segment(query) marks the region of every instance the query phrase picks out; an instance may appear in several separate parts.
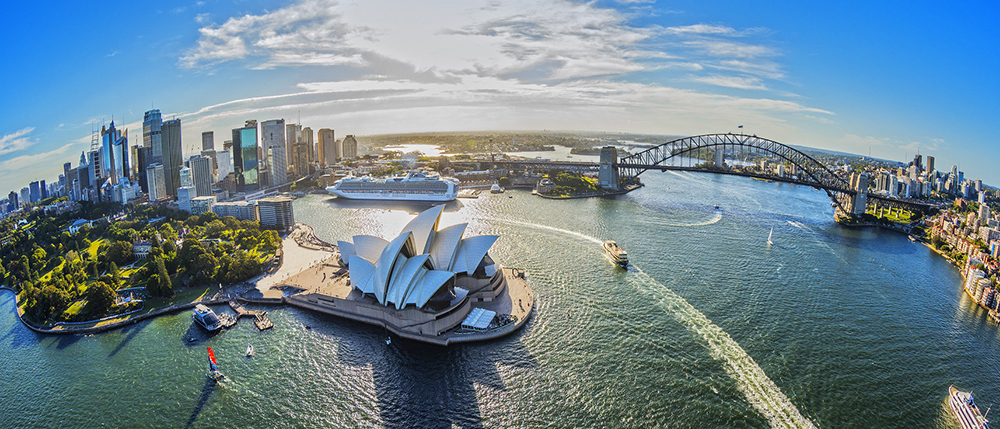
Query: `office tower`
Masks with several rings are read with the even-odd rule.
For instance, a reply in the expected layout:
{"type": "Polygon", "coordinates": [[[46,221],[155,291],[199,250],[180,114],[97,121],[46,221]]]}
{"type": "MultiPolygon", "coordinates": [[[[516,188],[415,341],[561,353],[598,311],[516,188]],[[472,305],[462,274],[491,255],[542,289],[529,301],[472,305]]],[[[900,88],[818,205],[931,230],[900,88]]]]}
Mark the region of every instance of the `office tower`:
{"type": "Polygon", "coordinates": [[[74,201],[79,200],[79,193],[76,188],[79,182],[78,178],[78,174],[79,170],[76,168],[70,168],[65,175],[66,187],[65,189],[66,195],[69,199],[74,201]]]}
{"type": "Polygon", "coordinates": [[[216,152],[218,181],[222,181],[227,176],[234,171],[233,168],[232,155],[231,150],[226,150],[216,152]]]}
{"type": "Polygon", "coordinates": [[[342,143],[342,159],[353,159],[357,158],[357,147],[358,145],[354,135],[346,135],[342,143]]]}
{"type": "Polygon", "coordinates": [[[232,130],[233,144],[234,171],[236,175],[237,188],[241,190],[255,190],[259,188],[258,172],[258,159],[257,124],[256,120],[247,120],[244,127],[232,130]]]}
{"type": "Polygon", "coordinates": [[[212,161],[209,157],[196,156],[190,158],[188,162],[193,185],[195,187],[197,196],[208,196],[212,195],[212,184],[214,183],[212,165],[212,161]]]}
{"type": "Polygon", "coordinates": [[[153,163],[147,167],[147,176],[149,192],[149,201],[153,201],[165,198],[169,196],[166,190],[166,184],[164,171],[164,167],[159,163],[153,163]]]}
{"type": "Polygon", "coordinates": [[[218,166],[217,155],[215,150],[202,150],[200,154],[201,156],[206,157],[210,159],[210,167],[213,173],[213,178],[218,166]]]}
{"type": "Polygon", "coordinates": [[[320,166],[324,168],[332,165],[336,163],[337,158],[341,157],[341,151],[339,143],[335,139],[334,130],[327,128],[318,130],[318,145],[320,166]]]}
{"type": "Polygon", "coordinates": [[[137,147],[136,154],[136,167],[138,171],[137,176],[137,180],[143,193],[149,193],[149,190],[147,176],[147,169],[151,163],[151,155],[152,151],[151,148],[142,146],[143,147],[137,147]]]}
{"type": "Polygon", "coordinates": [[[202,133],[202,151],[214,150],[214,131],[207,131],[202,133]]]}
{"type": "Polygon", "coordinates": [[[191,205],[190,207],[191,200],[197,196],[195,188],[192,186],[182,186],[177,189],[177,200],[179,208],[184,211],[191,212],[191,205]]]}
{"type": "Polygon", "coordinates": [[[49,190],[47,186],[46,187],[46,183],[45,179],[40,181],[40,186],[41,200],[45,200],[45,199],[49,198],[49,190]]]}
{"type": "Polygon", "coordinates": [[[295,124],[286,124],[286,160],[288,160],[290,164],[294,165],[295,154],[293,146],[301,141],[301,133],[302,129],[301,125],[295,124]]]}
{"type": "Polygon", "coordinates": [[[102,126],[101,134],[102,142],[101,152],[103,176],[102,178],[109,178],[112,185],[117,184],[120,180],[129,178],[129,151],[128,146],[127,131],[123,132],[115,127],[113,120],[108,127],[102,126]]]}
{"type": "Polygon", "coordinates": [[[25,206],[31,202],[30,197],[30,192],[29,187],[25,187],[21,189],[20,193],[21,199],[20,197],[21,206],[25,206]]]}
{"type": "Polygon", "coordinates": [[[266,160],[265,164],[270,175],[270,186],[277,186],[287,182],[287,152],[285,147],[286,143],[286,125],[284,119],[263,121],[261,124],[261,144],[262,150],[266,155],[266,160]]]}
{"type": "Polygon", "coordinates": [[[29,184],[30,194],[30,198],[28,201],[31,203],[35,203],[41,200],[41,194],[38,181],[34,181],[29,184]]]}
{"type": "Polygon", "coordinates": [[[143,146],[151,149],[149,163],[162,163],[162,148],[161,131],[162,123],[160,111],[157,109],[153,109],[144,113],[143,128],[143,146]]]}
{"type": "Polygon", "coordinates": [[[295,155],[294,162],[294,170],[297,177],[301,177],[309,174],[309,163],[308,161],[309,151],[308,147],[303,141],[295,145],[294,151],[295,155]]]}
{"type": "Polygon", "coordinates": [[[176,195],[176,188],[179,187],[179,172],[183,162],[182,152],[181,123],[180,118],[162,122],[161,131],[162,148],[161,155],[161,163],[164,168],[164,174],[167,194],[172,195],[176,195]]]}
{"type": "Polygon", "coordinates": [[[10,191],[8,197],[7,212],[11,212],[17,209],[19,206],[18,196],[16,192],[10,191]]]}
{"type": "Polygon", "coordinates": [[[309,156],[308,158],[309,162],[314,162],[318,160],[315,148],[313,130],[309,127],[303,127],[301,133],[301,137],[300,142],[307,144],[309,151],[309,156]]]}
{"type": "Polygon", "coordinates": [[[922,171],[923,169],[922,161],[922,157],[919,153],[914,156],[914,158],[912,162],[918,172],[922,171]]]}
{"type": "Polygon", "coordinates": [[[935,158],[932,156],[927,156],[927,171],[932,173],[935,169],[935,158]]]}

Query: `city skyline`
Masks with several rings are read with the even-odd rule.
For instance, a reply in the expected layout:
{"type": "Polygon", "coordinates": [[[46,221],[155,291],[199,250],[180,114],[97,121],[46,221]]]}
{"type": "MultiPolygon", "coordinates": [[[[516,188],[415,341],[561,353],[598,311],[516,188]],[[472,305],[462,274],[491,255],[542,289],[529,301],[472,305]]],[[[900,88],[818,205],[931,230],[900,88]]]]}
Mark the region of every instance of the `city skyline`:
{"type": "Polygon", "coordinates": [[[39,29],[22,20],[6,30],[4,38],[21,67],[4,69],[9,84],[0,111],[6,119],[0,131],[0,189],[17,191],[33,180],[55,181],[65,161],[74,161],[90,146],[91,130],[114,120],[118,129],[129,129],[136,144],[145,110],[161,109],[164,121],[181,118],[185,157],[199,152],[201,132],[212,131],[224,136],[248,119],[294,122],[356,135],[427,131],[528,130],[553,129],[686,135],[739,130],[787,143],[907,162],[916,152],[936,157],[939,170],[958,164],[968,178],[981,178],[990,185],[1000,184],[1000,175],[989,164],[996,152],[990,133],[998,84],[987,75],[999,62],[987,52],[998,40],[986,19],[1000,9],[997,5],[953,5],[946,11],[910,4],[791,6],[709,3],[664,4],[639,1],[580,3],[566,2],[491,4],[470,2],[417,4],[257,1],[232,5],[207,1],[159,11],[123,2],[104,7],[12,5],[14,15],[45,14],[54,24],[39,29]],[[112,29],[91,24],[108,12],[122,17],[112,29]]]}

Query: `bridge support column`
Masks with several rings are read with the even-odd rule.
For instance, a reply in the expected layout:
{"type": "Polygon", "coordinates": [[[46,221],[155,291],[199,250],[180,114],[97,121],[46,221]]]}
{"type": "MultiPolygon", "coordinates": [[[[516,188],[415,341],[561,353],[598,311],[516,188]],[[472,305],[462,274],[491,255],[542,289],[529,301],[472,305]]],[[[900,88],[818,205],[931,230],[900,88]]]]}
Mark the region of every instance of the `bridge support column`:
{"type": "Polygon", "coordinates": [[[859,217],[865,214],[867,206],[868,186],[868,175],[866,173],[852,175],[851,185],[854,190],[858,192],[851,199],[850,210],[852,216],[859,217]]]}
{"type": "Polygon", "coordinates": [[[598,183],[603,189],[618,189],[620,185],[617,164],[618,159],[617,148],[613,146],[606,146],[601,148],[598,183]]]}

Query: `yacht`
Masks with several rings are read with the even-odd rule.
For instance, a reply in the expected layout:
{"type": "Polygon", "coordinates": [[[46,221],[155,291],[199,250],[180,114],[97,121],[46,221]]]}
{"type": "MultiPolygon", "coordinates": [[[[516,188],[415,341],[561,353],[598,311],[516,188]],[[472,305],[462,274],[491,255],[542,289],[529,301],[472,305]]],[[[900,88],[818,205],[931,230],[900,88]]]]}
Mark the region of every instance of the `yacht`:
{"type": "Polygon", "coordinates": [[[445,202],[455,200],[458,192],[459,182],[456,178],[444,178],[436,174],[430,174],[422,172],[412,171],[403,176],[380,178],[350,176],[337,181],[334,185],[326,188],[327,192],[336,195],[341,198],[368,200],[392,200],[445,202]]]}
{"type": "Polygon", "coordinates": [[[192,319],[198,324],[208,331],[215,331],[221,329],[223,325],[219,317],[208,307],[202,304],[197,304],[192,313],[192,319]]]}
{"type": "Polygon", "coordinates": [[[624,267],[628,265],[628,258],[627,254],[615,241],[611,240],[607,240],[602,245],[604,250],[615,263],[620,266],[624,267]]]}

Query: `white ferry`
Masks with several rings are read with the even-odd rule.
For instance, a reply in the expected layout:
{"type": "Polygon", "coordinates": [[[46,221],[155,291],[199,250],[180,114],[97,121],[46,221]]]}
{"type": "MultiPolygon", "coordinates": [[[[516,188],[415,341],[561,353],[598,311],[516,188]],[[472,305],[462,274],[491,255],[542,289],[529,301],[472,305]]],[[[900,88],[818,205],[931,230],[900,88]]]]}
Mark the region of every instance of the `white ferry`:
{"type": "Polygon", "coordinates": [[[435,174],[428,174],[420,172],[409,172],[406,176],[377,179],[369,177],[358,177],[352,176],[339,180],[332,186],[325,188],[330,193],[346,199],[379,200],[434,201],[441,202],[456,200],[459,184],[458,180],[454,178],[443,178],[435,174]]]}
{"type": "Polygon", "coordinates": [[[951,386],[949,389],[949,404],[958,421],[963,429],[989,429],[989,423],[985,416],[989,411],[982,413],[974,401],[971,392],[962,392],[951,386]]]}
{"type": "Polygon", "coordinates": [[[198,324],[209,331],[215,331],[220,329],[223,325],[219,317],[208,307],[202,304],[197,304],[192,313],[192,319],[198,324]]]}

